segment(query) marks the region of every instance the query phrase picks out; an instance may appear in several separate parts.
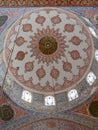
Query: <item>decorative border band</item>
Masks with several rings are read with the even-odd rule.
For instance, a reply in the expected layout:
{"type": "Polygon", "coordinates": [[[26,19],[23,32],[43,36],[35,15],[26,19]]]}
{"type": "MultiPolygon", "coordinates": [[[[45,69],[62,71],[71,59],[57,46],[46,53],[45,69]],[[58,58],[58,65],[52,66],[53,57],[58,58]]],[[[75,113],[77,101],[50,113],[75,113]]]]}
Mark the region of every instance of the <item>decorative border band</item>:
{"type": "Polygon", "coordinates": [[[98,6],[98,1],[96,0],[77,0],[79,1],[75,0],[28,0],[30,1],[26,0],[0,0],[0,7],[17,7],[22,6],[20,7],[24,6],[22,7],[28,7],[33,6],[31,7],[36,6],[98,6]]]}

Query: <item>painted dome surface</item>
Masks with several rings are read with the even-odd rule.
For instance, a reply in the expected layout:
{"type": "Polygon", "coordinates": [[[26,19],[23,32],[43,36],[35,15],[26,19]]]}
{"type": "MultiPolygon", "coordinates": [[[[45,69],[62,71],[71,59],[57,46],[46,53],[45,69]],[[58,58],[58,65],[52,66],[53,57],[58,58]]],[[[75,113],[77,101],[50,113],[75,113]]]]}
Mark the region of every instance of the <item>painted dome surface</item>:
{"type": "Polygon", "coordinates": [[[18,129],[25,128],[31,129],[32,127],[32,130],[35,130],[33,129],[37,130],[41,128],[45,130],[49,129],[50,130],[55,130],[59,129],[64,130],[73,130],[71,129],[76,130],[80,129],[83,130],[93,130],[93,128],[91,128],[85,125],[78,123],[74,121],[72,121],[61,119],[52,118],[48,118],[46,119],[42,119],[34,122],[33,125],[30,123],[26,123],[26,125],[22,125],[22,128],[21,126],[20,128],[21,125],[17,126],[18,129]]]}
{"type": "Polygon", "coordinates": [[[31,12],[25,13],[25,15],[14,23],[7,34],[5,42],[4,54],[4,58],[7,66],[8,64],[10,55],[11,55],[11,59],[10,64],[9,71],[12,76],[15,80],[15,81],[21,85],[25,88],[27,88],[32,91],[39,92],[37,93],[52,92],[54,89],[56,93],[62,92],[80,82],[84,77],[88,71],[90,67],[92,61],[93,55],[93,48],[92,41],[91,37],[87,28],[76,15],[69,11],[66,11],[62,9],[56,8],[42,8],[35,10],[31,12]],[[12,51],[12,56],[11,54],[12,51]]]}

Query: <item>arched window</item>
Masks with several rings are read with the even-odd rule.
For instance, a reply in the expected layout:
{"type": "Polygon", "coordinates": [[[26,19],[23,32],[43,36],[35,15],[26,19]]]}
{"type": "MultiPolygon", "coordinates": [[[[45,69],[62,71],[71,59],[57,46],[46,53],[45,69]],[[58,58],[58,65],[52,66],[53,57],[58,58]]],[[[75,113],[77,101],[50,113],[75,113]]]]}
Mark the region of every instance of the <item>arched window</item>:
{"type": "Polygon", "coordinates": [[[98,37],[95,31],[92,27],[89,27],[89,29],[92,35],[96,38],[98,38],[98,37]]]}
{"type": "Polygon", "coordinates": [[[69,101],[76,100],[74,99],[78,98],[78,93],[76,89],[73,89],[68,92],[68,97],[69,101]]]}
{"type": "Polygon", "coordinates": [[[6,77],[6,81],[8,85],[11,85],[12,84],[12,80],[10,76],[8,74],[6,77]]]}
{"type": "Polygon", "coordinates": [[[91,73],[88,73],[87,78],[88,79],[86,79],[89,85],[92,85],[96,79],[96,77],[94,73],[93,72],[89,72],[91,73]]]}
{"type": "Polygon", "coordinates": [[[25,90],[23,90],[22,94],[22,98],[21,96],[22,100],[23,100],[27,102],[31,103],[32,99],[32,95],[29,91],[25,90]]]}
{"type": "Polygon", "coordinates": [[[97,62],[98,60],[98,50],[96,50],[95,53],[95,58],[97,62]]]}
{"type": "Polygon", "coordinates": [[[48,106],[53,106],[57,103],[55,103],[55,98],[52,96],[46,96],[45,99],[45,105],[48,106]]]}

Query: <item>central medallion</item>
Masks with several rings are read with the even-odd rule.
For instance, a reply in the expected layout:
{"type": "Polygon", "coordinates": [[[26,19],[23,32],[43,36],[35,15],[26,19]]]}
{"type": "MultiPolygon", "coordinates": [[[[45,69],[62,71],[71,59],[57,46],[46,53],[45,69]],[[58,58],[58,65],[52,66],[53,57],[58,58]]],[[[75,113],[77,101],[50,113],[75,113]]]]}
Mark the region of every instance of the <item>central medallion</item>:
{"type": "Polygon", "coordinates": [[[39,42],[39,48],[42,53],[46,55],[49,55],[54,53],[57,49],[57,42],[55,38],[51,36],[44,36],[46,37],[42,37],[39,42]]]}

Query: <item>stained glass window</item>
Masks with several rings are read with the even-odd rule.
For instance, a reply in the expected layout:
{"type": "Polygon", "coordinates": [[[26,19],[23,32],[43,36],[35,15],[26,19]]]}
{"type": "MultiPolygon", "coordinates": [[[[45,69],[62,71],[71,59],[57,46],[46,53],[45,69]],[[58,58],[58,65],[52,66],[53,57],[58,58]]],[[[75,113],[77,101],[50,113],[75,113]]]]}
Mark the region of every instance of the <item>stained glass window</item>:
{"type": "Polygon", "coordinates": [[[98,60],[98,50],[96,50],[95,53],[95,58],[97,62],[98,60]]]}
{"type": "Polygon", "coordinates": [[[31,103],[32,99],[32,95],[29,91],[25,90],[23,90],[22,95],[22,100],[26,101],[27,102],[31,103]]]}
{"type": "Polygon", "coordinates": [[[8,74],[6,77],[6,81],[8,85],[11,85],[12,84],[12,80],[10,76],[8,74]]]}
{"type": "Polygon", "coordinates": [[[95,31],[92,27],[89,27],[89,29],[91,33],[94,37],[98,38],[98,37],[95,31]]]}
{"type": "Polygon", "coordinates": [[[92,72],[90,72],[87,76],[87,83],[88,81],[89,85],[92,85],[96,79],[96,77],[94,73],[92,72]]]}
{"type": "Polygon", "coordinates": [[[45,105],[48,106],[54,106],[55,104],[55,98],[52,96],[46,96],[45,99],[45,105]]]}
{"type": "Polygon", "coordinates": [[[74,99],[78,98],[78,93],[76,89],[73,89],[68,92],[68,97],[69,101],[76,100],[74,99]]]}

